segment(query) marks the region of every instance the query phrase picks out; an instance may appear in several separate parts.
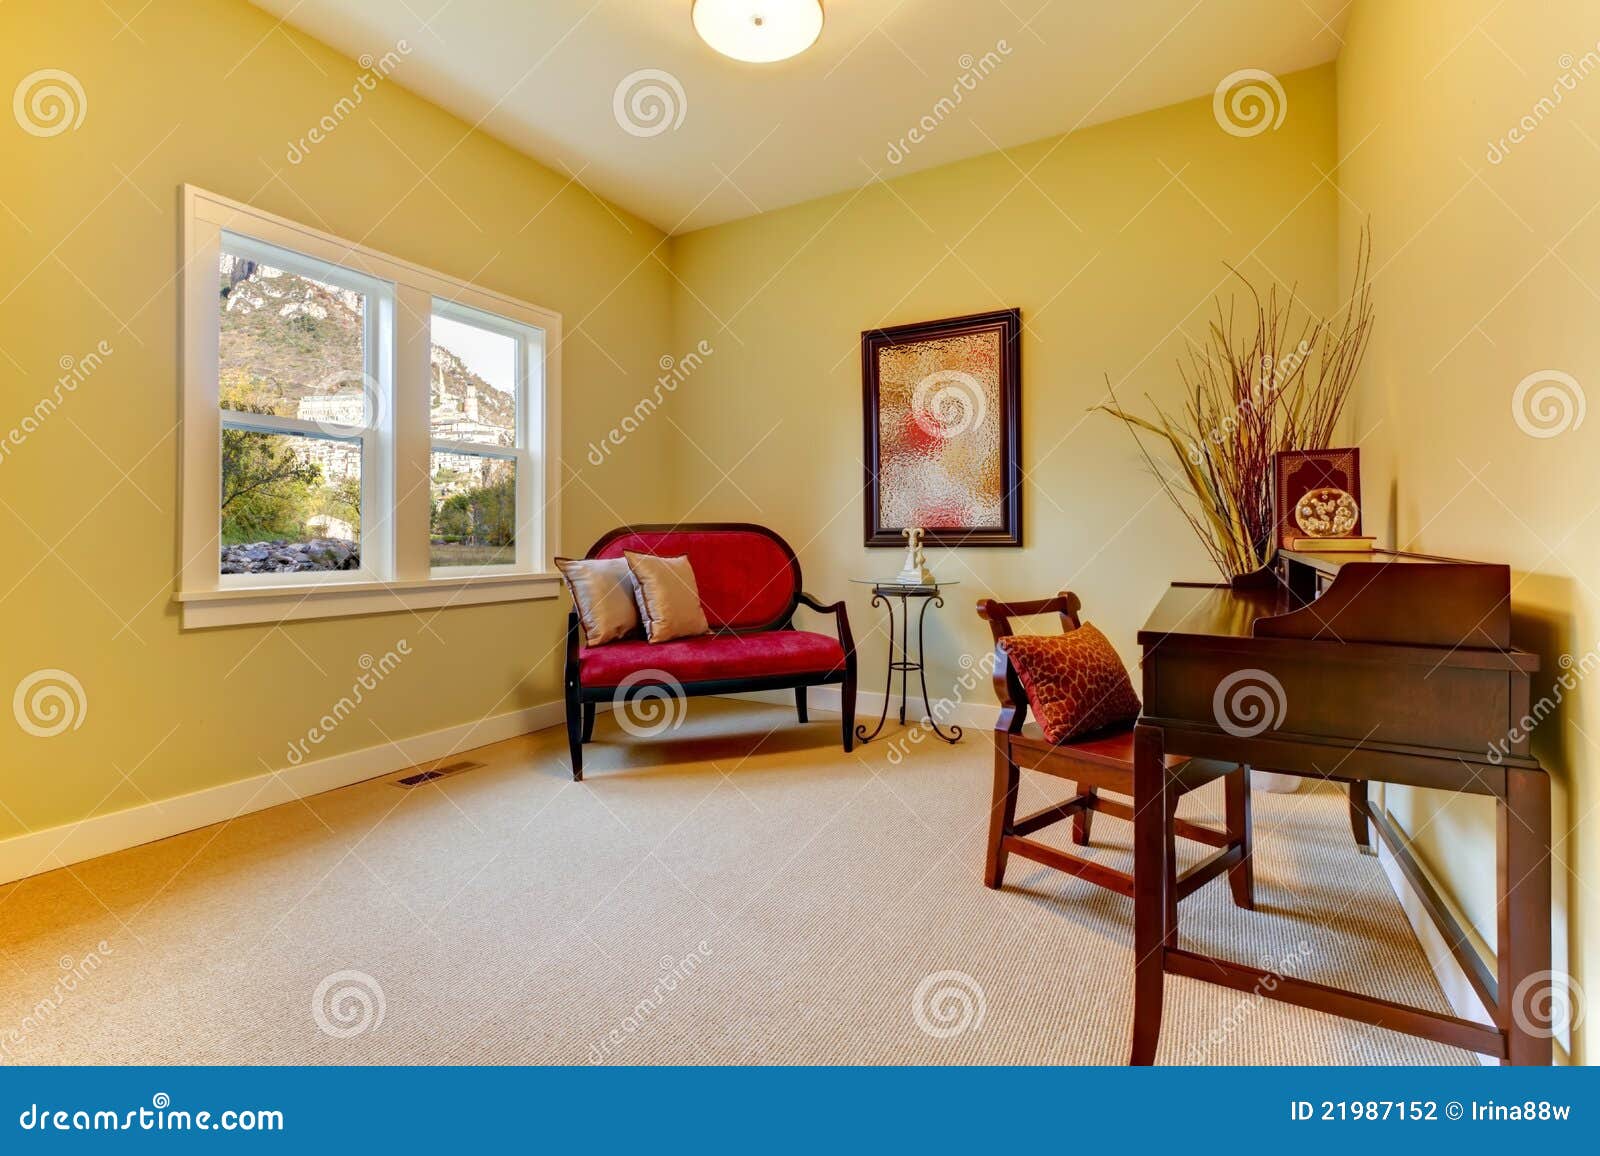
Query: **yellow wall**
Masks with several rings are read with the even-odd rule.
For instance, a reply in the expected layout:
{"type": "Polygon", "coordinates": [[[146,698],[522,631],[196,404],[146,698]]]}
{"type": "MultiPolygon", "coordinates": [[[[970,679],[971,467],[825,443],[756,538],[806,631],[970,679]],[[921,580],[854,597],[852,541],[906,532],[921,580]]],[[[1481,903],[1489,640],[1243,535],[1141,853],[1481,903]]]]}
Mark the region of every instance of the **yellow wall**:
{"type": "MultiPolygon", "coordinates": [[[[1595,470],[1600,424],[1595,417],[1554,437],[1529,437],[1514,420],[1513,393],[1529,374],[1558,369],[1592,392],[1600,379],[1600,217],[1594,204],[1600,177],[1600,30],[1586,0],[1550,0],[1537,15],[1487,0],[1365,0],[1353,10],[1337,72],[1345,250],[1362,214],[1375,220],[1379,325],[1359,389],[1354,420],[1363,432],[1363,471],[1375,531],[1405,547],[1511,563],[1516,641],[1542,653],[1546,671],[1534,681],[1537,698],[1570,661],[1592,669],[1600,627],[1595,470]]],[[[1600,702],[1583,682],[1535,733],[1532,746],[1556,782],[1556,969],[1569,970],[1588,992],[1600,991],[1600,959],[1582,946],[1600,914],[1592,881],[1596,866],[1595,738],[1600,735],[1600,702]]],[[[1393,790],[1387,803],[1488,944],[1494,940],[1494,815],[1483,801],[1393,790]]]]}
{"type": "MultiPolygon", "coordinates": [[[[862,329],[1009,307],[1021,308],[1025,548],[929,550],[929,565],[943,579],[961,581],[945,608],[929,616],[930,691],[936,699],[959,689],[963,653],[979,659],[990,650],[988,631],[972,610],[978,596],[1037,597],[1070,587],[1129,662],[1136,660],[1134,632],[1171,579],[1216,577],[1211,563],[1148,473],[1122,426],[1088,409],[1106,399],[1106,374],[1130,405],[1148,394],[1171,407],[1181,395],[1175,365],[1188,340],[1203,340],[1214,292],[1231,292],[1224,262],[1235,262],[1256,284],[1295,283],[1312,308],[1328,309],[1334,296],[1336,191],[1326,180],[1335,146],[1333,67],[1286,76],[1287,114],[1280,130],[1244,140],[1221,131],[1209,97],[673,239],[675,345],[686,348],[704,336],[719,350],[680,392],[681,421],[697,443],[678,460],[678,507],[703,518],[751,518],[774,526],[798,548],[810,589],[826,598],[847,597],[863,655],[863,689],[881,690],[885,644],[881,615],[848,577],[894,574],[901,552],[862,547],[862,405],[859,342],[862,329]]],[[[994,704],[986,679],[965,696],[985,708],[994,704]]]]}
{"type": "MultiPolygon", "coordinates": [[[[201,0],[144,7],[126,32],[97,0],[14,0],[0,8],[0,76],[8,103],[0,125],[0,335],[1,427],[12,429],[56,386],[61,358],[82,358],[105,340],[114,351],[38,430],[0,460],[0,615],[6,628],[0,683],[6,698],[29,671],[61,667],[82,681],[88,704],[82,728],[47,740],[0,727],[0,838],[285,767],[287,747],[352,687],[361,654],[380,656],[405,637],[413,654],[318,751],[352,751],[559,697],[560,600],[181,634],[174,605],[179,221],[177,187],[187,181],[564,313],[564,440],[578,448],[601,436],[649,390],[670,347],[665,269],[650,255],[663,239],[656,230],[401,89],[405,62],[297,166],[285,159],[290,145],[351,92],[361,67],[238,0],[201,0]],[[83,84],[87,113],[78,129],[45,139],[22,132],[8,101],[19,79],[40,68],[66,69],[83,84]]],[[[592,469],[577,451],[563,502],[565,545],[578,551],[622,517],[653,519],[672,513],[660,487],[640,484],[666,470],[669,426],[636,433],[624,456],[592,469]]]]}
{"type": "MultiPolygon", "coordinates": [[[[1376,223],[1379,328],[1349,423],[1363,448],[1371,528],[1402,546],[1513,562],[1519,639],[1555,661],[1595,649],[1594,420],[1552,439],[1525,436],[1512,419],[1511,392],[1529,373],[1553,368],[1597,382],[1600,231],[1600,69],[1538,113],[1572,58],[1598,49],[1581,0],[1545,4],[1536,23],[1484,0],[1357,3],[1337,70],[1330,66],[1284,78],[1288,113],[1280,130],[1244,140],[1219,129],[1207,98],[665,241],[656,230],[402,90],[405,63],[299,165],[285,151],[352,89],[360,67],[237,0],[149,6],[123,34],[99,3],[13,0],[0,10],[0,81],[61,67],[82,82],[88,110],[79,129],[46,139],[0,124],[0,370],[7,429],[53,391],[64,364],[106,344],[114,351],[44,424],[0,458],[4,691],[40,667],[71,670],[88,693],[84,726],[49,740],[0,727],[0,839],[262,773],[351,685],[361,659],[407,639],[414,654],[318,752],[334,755],[557,697],[559,601],[182,634],[171,598],[176,548],[178,184],[191,182],[565,313],[564,548],[579,551],[604,528],[631,519],[751,519],[775,526],[798,548],[813,592],[849,598],[863,652],[863,689],[875,689],[885,650],[880,617],[847,578],[893,571],[899,555],[861,547],[861,329],[1014,305],[1023,309],[1025,549],[929,551],[935,571],[964,585],[930,621],[930,690],[947,695],[988,640],[970,605],[979,594],[1031,596],[1071,586],[1129,660],[1137,624],[1173,576],[1207,577],[1210,565],[1112,420],[1086,411],[1106,397],[1105,374],[1126,401],[1177,399],[1175,360],[1203,331],[1231,260],[1258,282],[1293,283],[1313,310],[1332,309],[1360,218],[1376,223]],[[706,343],[711,350],[641,428],[593,464],[587,452],[657,389],[658,362],[706,343]],[[1538,118],[1525,140],[1485,156],[1527,114],[1538,118]]],[[[1581,686],[1534,741],[1557,781],[1562,966],[1597,990],[1596,961],[1575,946],[1594,917],[1592,749],[1598,711],[1581,686]]],[[[1493,818],[1483,806],[1391,792],[1387,802],[1489,945],[1493,938],[1493,818]]]]}

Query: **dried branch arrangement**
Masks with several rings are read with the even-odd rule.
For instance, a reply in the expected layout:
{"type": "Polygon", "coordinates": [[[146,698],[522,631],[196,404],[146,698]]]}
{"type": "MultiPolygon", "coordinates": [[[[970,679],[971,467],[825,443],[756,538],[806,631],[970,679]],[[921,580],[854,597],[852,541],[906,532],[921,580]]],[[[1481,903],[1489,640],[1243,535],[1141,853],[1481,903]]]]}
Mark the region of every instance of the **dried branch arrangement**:
{"type": "Polygon", "coordinates": [[[1371,238],[1369,228],[1362,227],[1351,296],[1335,315],[1324,320],[1309,313],[1290,289],[1287,301],[1281,301],[1276,283],[1263,296],[1239,270],[1228,267],[1247,290],[1254,312],[1241,326],[1235,322],[1235,300],[1218,301],[1205,346],[1191,345],[1188,361],[1177,363],[1186,396],[1182,414],[1168,413],[1150,400],[1154,419],[1131,413],[1119,403],[1107,377],[1111,403],[1095,407],[1123,421],[1169,497],[1174,501],[1225,577],[1236,577],[1265,567],[1273,558],[1273,456],[1278,451],[1328,448],[1363,358],[1374,321],[1370,279],[1371,238]],[[1159,462],[1141,435],[1149,435],[1177,464],[1159,462]]]}

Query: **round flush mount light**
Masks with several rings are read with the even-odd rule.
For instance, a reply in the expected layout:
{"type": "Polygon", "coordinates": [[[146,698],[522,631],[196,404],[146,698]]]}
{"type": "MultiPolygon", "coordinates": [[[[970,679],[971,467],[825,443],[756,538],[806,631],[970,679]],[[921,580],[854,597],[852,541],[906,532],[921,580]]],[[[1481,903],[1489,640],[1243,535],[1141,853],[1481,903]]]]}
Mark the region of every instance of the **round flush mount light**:
{"type": "Polygon", "coordinates": [[[692,20],[697,33],[714,50],[733,59],[754,63],[771,63],[795,56],[815,43],[822,29],[824,18],[821,0],[695,0],[692,9],[692,20]]]}

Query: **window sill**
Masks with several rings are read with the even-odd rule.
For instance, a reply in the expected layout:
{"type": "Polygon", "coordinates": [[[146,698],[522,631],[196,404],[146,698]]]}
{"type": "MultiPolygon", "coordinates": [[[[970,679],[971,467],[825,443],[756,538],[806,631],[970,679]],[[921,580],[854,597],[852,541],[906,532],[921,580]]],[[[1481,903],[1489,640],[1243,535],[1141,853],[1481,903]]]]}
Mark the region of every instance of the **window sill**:
{"type": "Polygon", "coordinates": [[[407,581],[348,581],[304,582],[254,586],[240,585],[210,590],[178,592],[173,599],[181,605],[183,629],[193,629],[302,620],[556,598],[561,586],[559,575],[543,573],[509,574],[486,574],[407,581]]]}

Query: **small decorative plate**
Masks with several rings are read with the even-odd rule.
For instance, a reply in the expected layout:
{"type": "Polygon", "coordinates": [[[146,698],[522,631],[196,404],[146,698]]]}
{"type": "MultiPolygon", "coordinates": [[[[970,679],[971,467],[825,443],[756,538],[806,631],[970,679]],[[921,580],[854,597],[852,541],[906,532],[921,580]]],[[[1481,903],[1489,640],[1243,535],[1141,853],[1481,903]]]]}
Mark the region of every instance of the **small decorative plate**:
{"type": "Polygon", "coordinates": [[[1294,513],[1296,524],[1307,537],[1342,537],[1350,534],[1358,523],[1358,506],[1353,496],[1344,490],[1329,487],[1308,491],[1296,504],[1294,513]]]}

